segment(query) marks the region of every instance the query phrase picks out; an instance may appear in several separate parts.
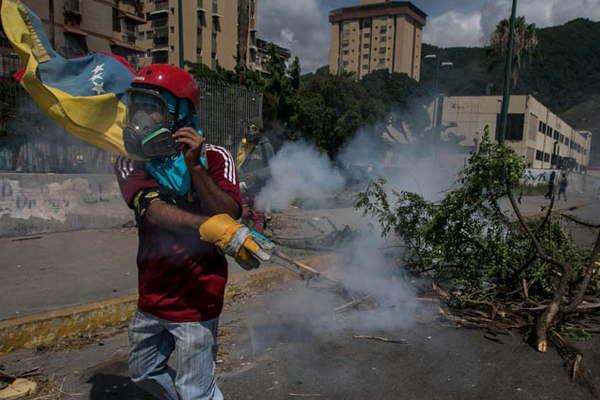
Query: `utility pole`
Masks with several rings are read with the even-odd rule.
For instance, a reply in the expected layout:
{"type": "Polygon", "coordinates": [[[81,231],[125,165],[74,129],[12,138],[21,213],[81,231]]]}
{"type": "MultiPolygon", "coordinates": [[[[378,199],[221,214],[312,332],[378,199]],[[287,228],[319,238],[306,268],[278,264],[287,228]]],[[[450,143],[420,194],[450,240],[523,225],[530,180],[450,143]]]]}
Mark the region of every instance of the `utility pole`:
{"type": "Polygon", "coordinates": [[[238,0],[238,23],[237,40],[238,38],[236,61],[236,71],[240,84],[244,81],[247,68],[248,39],[250,20],[250,4],[249,0],[238,0]]]}
{"type": "Polygon", "coordinates": [[[184,42],[183,11],[182,0],[178,0],[178,37],[179,45],[178,43],[179,51],[179,67],[184,68],[185,61],[184,60],[184,42]]]}
{"type": "Polygon", "coordinates": [[[498,137],[497,139],[499,143],[504,143],[507,131],[508,113],[510,100],[511,90],[512,60],[513,62],[514,32],[516,18],[517,0],[513,0],[511,16],[509,26],[509,31],[508,48],[506,56],[503,96],[502,108],[500,122],[501,123],[498,137]]]}
{"type": "Polygon", "coordinates": [[[56,48],[55,37],[55,19],[54,0],[49,0],[48,5],[49,10],[50,32],[50,41],[53,48],[56,48]]]}

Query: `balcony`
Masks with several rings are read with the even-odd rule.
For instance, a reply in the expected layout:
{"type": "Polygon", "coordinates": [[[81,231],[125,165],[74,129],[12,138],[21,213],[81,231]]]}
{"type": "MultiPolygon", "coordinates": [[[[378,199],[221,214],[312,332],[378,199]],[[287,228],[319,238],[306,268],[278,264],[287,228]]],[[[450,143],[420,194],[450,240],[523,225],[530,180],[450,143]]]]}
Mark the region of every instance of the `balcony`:
{"type": "Polygon", "coordinates": [[[162,28],[156,28],[154,32],[154,36],[153,41],[155,45],[159,46],[168,45],[169,41],[168,34],[168,29],[169,28],[166,27],[162,28]]]}
{"type": "Polygon", "coordinates": [[[135,30],[124,30],[122,34],[123,35],[123,39],[125,42],[135,44],[137,37],[135,30]]]}
{"type": "Polygon", "coordinates": [[[160,28],[167,28],[168,26],[168,18],[161,18],[159,19],[153,19],[151,23],[151,27],[155,29],[160,28]]]}
{"type": "Polygon", "coordinates": [[[144,15],[139,15],[133,14],[123,10],[118,10],[119,18],[123,18],[129,21],[134,24],[143,24],[147,23],[147,20],[142,16],[144,15]]]}
{"type": "Polygon", "coordinates": [[[156,16],[163,15],[168,15],[169,7],[169,1],[163,0],[156,0],[154,10],[148,13],[149,18],[152,18],[156,16]]]}

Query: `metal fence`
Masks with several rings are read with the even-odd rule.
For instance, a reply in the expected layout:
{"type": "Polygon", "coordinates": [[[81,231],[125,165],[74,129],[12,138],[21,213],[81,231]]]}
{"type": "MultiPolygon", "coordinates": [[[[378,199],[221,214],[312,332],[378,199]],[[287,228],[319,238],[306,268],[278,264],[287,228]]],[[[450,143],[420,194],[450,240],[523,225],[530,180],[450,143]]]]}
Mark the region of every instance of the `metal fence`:
{"type": "Polygon", "coordinates": [[[229,84],[218,81],[203,80],[199,82],[200,89],[199,116],[201,129],[205,132],[208,142],[225,147],[234,152],[241,141],[244,127],[249,119],[262,116],[263,97],[261,92],[252,90],[242,86],[229,84]]]}
{"type": "MultiPolygon", "coordinates": [[[[43,113],[38,108],[27,93],[12,79],[12,75],[19,67],[18,60],[0,55],[0,151],[0,171],[7,171],[45,173],[100,173],[111,172],[115,156],[94,147],[69,134],[43,113]]],[[[200,82],[201,94],[199,113],[201,128],[207,136],[208,142],[226,147],[234,152],[241,140],[242,129],[248,119],[262,114],[262,94],[243,87],[205,80],[200,82]]]]}

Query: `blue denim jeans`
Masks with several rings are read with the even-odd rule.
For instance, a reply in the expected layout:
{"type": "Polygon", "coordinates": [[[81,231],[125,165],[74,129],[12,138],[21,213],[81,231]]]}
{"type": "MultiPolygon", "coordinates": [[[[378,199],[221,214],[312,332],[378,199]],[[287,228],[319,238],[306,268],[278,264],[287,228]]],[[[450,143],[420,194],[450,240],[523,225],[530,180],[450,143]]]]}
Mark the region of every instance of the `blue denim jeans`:
{"type": "Polygon", "coordinates": [[[158,399],[165,400],[223,400],[223,396],[216,384],[214,374],[216,350],[216,336],[218,324],[218,319],[203,322],[177,323],[164,320],[139,310],[134,315],[129,328],[129,338],[131,349],[129,360],[129,367],[131,378],[138,386],[158,399]],[[174,380],[169,371],[167,361],[175,349],[177,370],[174,380]]]}

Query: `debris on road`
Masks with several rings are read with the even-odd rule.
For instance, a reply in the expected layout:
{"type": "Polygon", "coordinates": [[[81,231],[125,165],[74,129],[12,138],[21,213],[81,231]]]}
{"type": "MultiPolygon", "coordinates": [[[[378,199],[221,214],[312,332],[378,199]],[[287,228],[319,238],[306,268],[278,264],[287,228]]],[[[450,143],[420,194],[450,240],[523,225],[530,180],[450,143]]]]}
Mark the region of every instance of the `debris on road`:
{"type": "Polygon", "coordinates": [[[357,335],[353,335],[354,339],[361,339],[379,341],[388,343],[399,344],[407,344],[407,341],[402,339],[391,339],[383,337],[377,336],[357,335]]]}
{"type": "Polygon", "coordinates": [[[0,400],[15,400],[23,398],[29,395],[34,394],[37,390],[37,383],[31,380],[26,379],[22,378],[17,378],[7,387],[1,390],[0,391],[0,400]]]}
{"type": "Polygon", "coordinates": [[[357,299],[338,307],[334,310],[337,313],[345,311],[349,309],[354,308],[362,304],[373,297],[372,293],[361,298],[357,299]]]}

